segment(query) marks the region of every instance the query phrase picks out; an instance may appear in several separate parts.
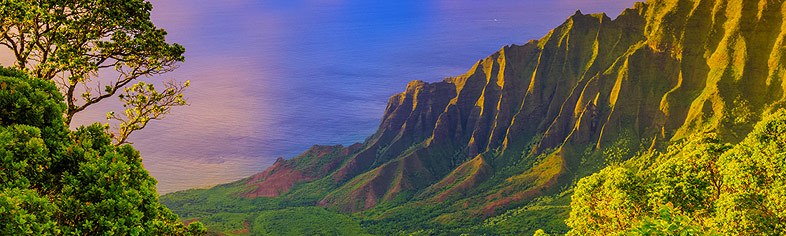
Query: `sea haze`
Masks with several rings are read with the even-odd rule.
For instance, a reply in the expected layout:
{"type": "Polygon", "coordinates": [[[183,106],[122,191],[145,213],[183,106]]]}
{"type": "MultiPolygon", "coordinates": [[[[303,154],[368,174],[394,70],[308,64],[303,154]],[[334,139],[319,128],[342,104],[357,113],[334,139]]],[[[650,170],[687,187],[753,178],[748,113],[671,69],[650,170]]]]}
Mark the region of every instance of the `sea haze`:
{"type": "MultiPolygon", "coordinates": [[[[186,47],[186,62],[177,70],[163,77],[191,81],[192,86],[185,92],[192,106],[177,108],[164,120],[151,122],[147,128],[134,134],[131,140],[142,155],[145,166],[158,181],[158,192],[163,193],[235,181],[260,171],[272,164],[277,157],[292,158],[314,144],[330,145],[359,143],[375,131],[390,96],[405,89],[407,82],[414,80],[433,82],[465,73],[477,61],[510,44],[520,44],[543,36],[580,8],[583,13],[605,12],[614,19],[624,8],[633,6],[634,0],[497,0],[483,1],[461,0],[426,1],[420,0],[374,1],[312,0],[228,0],[224,1],[192,0],[153,0],[152,18],[155,24],[169,32],[168,41],[178,43],[186,47]]],[[[106,103],[93,107],[75,117],[75,124],[103,122],[107,110],[119,110],[116,104],[106,103]]]]}

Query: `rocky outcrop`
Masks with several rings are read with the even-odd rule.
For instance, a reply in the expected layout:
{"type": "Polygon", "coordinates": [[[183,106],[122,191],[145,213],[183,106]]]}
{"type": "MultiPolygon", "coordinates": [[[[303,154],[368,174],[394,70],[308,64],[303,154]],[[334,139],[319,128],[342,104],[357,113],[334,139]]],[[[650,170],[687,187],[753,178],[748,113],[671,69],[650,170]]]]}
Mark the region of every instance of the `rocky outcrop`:
{"type": "Polygon", "coordinates": [[[378,131],[367,140],[367,148],[353,158],[337,172],[334,179],[338,182],[346,181],[357,175],[381,165],[401,155],[403,151],[422,142],[431,137],[439,114],[456,94],[454,85],[446,82],[429,84],[421,81],[413,81],[408,84],[405,92],[392,96],[389,101],[378,131]]]}
{"type": "Polygon", "coordinates": [[[786,55],[786,24],[782,17],[786,12],[784,1],[768,0],[660,0],[637,4],[613,20],[604,14],[584,14],[579,11],[544,37],[521,45],[511,45],[478,62],[466,74],[434,83],[411,81],[404,92],[391,97],[377,132],[346,156],[336,155],[319,175],[308,175],[284,161],[255,176],[249,184],[257,187],[250,196],[273,196],[291,187],[293,182],[327,178],[337,186],[317,204],[350,212],[362,211],[409,191],[412,200],[442,202],[448,199],[462,199],[469,190],[493,178],[498,187],[474,192],[471,200],[477,211],[486,214],[494,214],[498,208],[526,200],[571,183],[567,180],[589,171],[587,162],[581,159],[595,153],[610,154],[622,145],[631,150],[619,154],[620,158],[628,158],[638,150],[658,148],[660,143],[680,139],[695,132],[716,131],[729,141],[739,140],[763,114],[786,105],[786,55]],[[503,172],[497,171],[515,165],[518,171],[503,172]]]}

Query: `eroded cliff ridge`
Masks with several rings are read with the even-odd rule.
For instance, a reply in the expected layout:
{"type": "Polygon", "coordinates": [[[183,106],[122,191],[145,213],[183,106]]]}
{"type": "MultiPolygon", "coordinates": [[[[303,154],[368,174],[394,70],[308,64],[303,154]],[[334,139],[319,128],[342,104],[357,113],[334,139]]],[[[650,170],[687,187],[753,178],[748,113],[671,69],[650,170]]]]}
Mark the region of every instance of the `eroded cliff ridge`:
{"type": "Polygon", "coordinates": [[[540,196],[568,191],[577,179],[592,173],[609,164],[623,161],[643,152],[665,148],[668,143],[698,132],[717,131],[725,140],[736,142],[744,137],[761,116],[786,105],[786,30],[786,2],[778,0],[654,0],[636,4],[613,19],[604,14],[584,14],[579,11],[542,38],[522,45],[511,45],[478,62],[465,74],[433,83],[414,81],[408,84],[405,91],[390,98],[378,130],[363,143],[348,148],[335,147],[318,155],[308,153],[324,151],[312,150],[291,160],[283,160],[247,181],[248,188],[240,196],[281,196],[295,198],[303,194],[313,198],[315,205],[338,209],[345,213],[366,211],[386,203],[387,212],[395,211],[397,207],[447,203],[454,209],[433,217],[438,222],[449,222],[462,216],[498,215],[502,209],[540,196]],[[284,163],[329,163],[318,171],[292,172],[284,163]],[[265,182],[296,175],[289,182],[265,182]]]}
{"type": "Polygon", "coordinates": [[[392,199],[402,191],[423,191],[418,197],[434,197],[439,200],[463,193],[487,179],[497,169],[545,152],[553,153],[535,165],[506,180],[501,190],[488,194],[484,208],[487,214],[511,201],[521,201],[557,184],[562,176],[573,180],[577,174],[594,171],[599,163],[581,163],[595,151],[605,155],[606,162],[624,159],[640,151],[661,147],[664,142],[680,139],[694,132],[717,131],[729,140],[740,140],[763,113],[784,106],[784,54],[786,50],[783,15],[786,7],[782,1],[707,1],[672,0],[638,3],[613,20],[604,14],[583,14],[579,11],[543,38],[523,45],[511,45],[476,63],[466,74],[435,83],[412,81],[404,92],[391,97],[378,131],[367,140],[363,149],[330,177],[343,185],[319,202],[324,206],[334,206],[347,211],[361,211],[372,207],[379,202],[392,199]]]}

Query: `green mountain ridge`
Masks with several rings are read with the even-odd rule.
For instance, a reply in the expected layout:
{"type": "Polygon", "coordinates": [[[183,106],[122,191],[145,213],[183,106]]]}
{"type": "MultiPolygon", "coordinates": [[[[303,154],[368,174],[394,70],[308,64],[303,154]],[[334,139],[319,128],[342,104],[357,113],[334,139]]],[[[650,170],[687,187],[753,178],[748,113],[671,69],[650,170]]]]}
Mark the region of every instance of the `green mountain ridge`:
{"type": "MultiPolygon", "coordinates": [[[[531,234],[538,228],[564,234],[570,194],[577,181],[609,165],[623,162],[642,153],[660,150],[695,133],[715,132],[723,139],[736,143],[742,140],[763,116],[786,105],[786,23],[783,19],[786,9],[785,1],[699,0],[651,0],[624,11],[614,20],[603,14],[583,14],[579,11],[542,38],[522,45],[511,45],[478,62],[465,74],[434,83],[411,81],[405,91],[390,98],[378,130],[363,143],[350,146],[315,146],[295,158],[278,161],[268,169],[247,179],[205,190],[190,190],[161,196],[161,200],[184,220],[198,218],[214,231],[228,233],[244,228],[253,229],[269,221],[264,212],[292,207],[326,207],[331,214],[352,216],[348,224],[359,225],[372,234],[524,234],[531,234]]],[[[248,234],[265,234],[248,229],[248,234]]]]}

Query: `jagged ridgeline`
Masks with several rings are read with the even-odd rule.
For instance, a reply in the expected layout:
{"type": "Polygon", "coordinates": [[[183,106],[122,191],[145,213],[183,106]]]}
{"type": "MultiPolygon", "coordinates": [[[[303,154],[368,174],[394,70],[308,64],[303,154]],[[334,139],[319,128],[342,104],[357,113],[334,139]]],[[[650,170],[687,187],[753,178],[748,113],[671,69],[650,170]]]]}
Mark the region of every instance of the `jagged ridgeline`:
{"type": "MultiPolygon", "coordinates": [[[[267,170],[247,179],[210,190],[186,191],[162,197],[182,218],[206,216],[186,208],[178,208],[186,199],[209,198],[214,190],[244,201],[262,196],[286,203],[278,208],[290,206],[318,206],[355,214],[372,233],[385,232],[368,225],[391,218],[408,223],[407,214],[414,212],[426,214],[410,225],[426,228],[442,225],[458,227],[466,223],[491,225],[484,218],[513,213],[540,197],[551,196],[564,199],[578,179],[593,173],[610,164],[622,162],[640,153],[665,149],[670,143],[700,132],[716,131],[723,140],[734,142],[742,140],[762,116],[786,105],[786,43],[785,2],[772,0],[654,0],[636,4],[613,19],[602,13],[585,15],[579,11],[544,37],[521,45],[511,45],[476,63],[466,74],[434,83],[411,81],[404,92],[391,97],[378,130],[363,143],[350,146],[315,146],[296,158],[278,161],[267,170]]],[[[554,211],[538,211],[557,219],[565,219],[568,209],[560,208],[554,211]]],[[[416,231],[400,225],[396,232],[410,233],[416,231]]]]}

